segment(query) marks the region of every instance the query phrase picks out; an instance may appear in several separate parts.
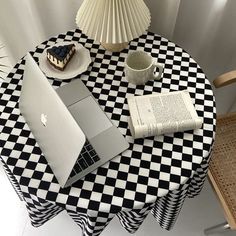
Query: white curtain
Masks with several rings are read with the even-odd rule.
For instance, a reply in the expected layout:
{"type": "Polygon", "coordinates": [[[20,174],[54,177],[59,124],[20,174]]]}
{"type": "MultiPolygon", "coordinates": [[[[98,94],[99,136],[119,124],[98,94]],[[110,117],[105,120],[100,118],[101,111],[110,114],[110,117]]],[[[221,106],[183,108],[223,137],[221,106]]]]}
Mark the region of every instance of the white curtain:
{"type": "Polygon", "coordinates": [[[75,15],[83,0],[11,0],[0,0],[0,38],[6,46],[8,50],[8,54],[13,64],[26,54],[26,52],[33,49],[34,47],[50,37],[67,31],[76,27],[75,20],[75,15]]]}
{"type": "MultiPolygon", "coordinates": [[[[236,19],[236,0],[144,0],[151,11],[152,19],[150,30],[163,36],[171,40],[185,49],[198,63],[211,81],[218,75],[233,69],[235,69],[236,57],[236,49],[235,45],[236,39],[236,27],[234,27],[236,19]]],[[[28,50],[32,50],[36,45],[52,36],[76,27],[75,20],[76,13],[83,0],[0,0],[0,38],[7,48],[7,52],[12,63],[15,64],[28,50]]],[[[235,92],[236,86],[222,88],[215,92],[217,101],[217,108],[219,114],[228,111],[233,107],[236,96],[235,92]]]]}

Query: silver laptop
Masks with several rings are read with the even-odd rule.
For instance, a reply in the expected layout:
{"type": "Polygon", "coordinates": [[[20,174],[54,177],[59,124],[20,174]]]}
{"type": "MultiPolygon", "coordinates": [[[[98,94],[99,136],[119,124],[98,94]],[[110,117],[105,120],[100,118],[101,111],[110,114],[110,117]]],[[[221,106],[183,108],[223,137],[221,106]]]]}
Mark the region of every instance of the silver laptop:
{"type": "Polygon", "coordinates": [[[30,54],[28,53],[26,57],[26,65],[23,79],[19,105],[20,110],[33,134],[61,187],[66,187],[70,185],[125,150],[130,146],[123,136],[106,115],[95,100],[90,92],[80,79],[76,79],[70,83],[55,90],[53,88],[30,54]]]}

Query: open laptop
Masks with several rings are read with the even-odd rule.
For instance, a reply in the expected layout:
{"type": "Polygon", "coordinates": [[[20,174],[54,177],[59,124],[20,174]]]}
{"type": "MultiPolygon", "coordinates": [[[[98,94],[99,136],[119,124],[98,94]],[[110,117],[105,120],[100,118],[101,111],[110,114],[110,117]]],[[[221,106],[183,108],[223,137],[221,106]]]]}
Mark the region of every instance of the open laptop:
{"type": "Polygon", "coordinates": [[[23,79],[19,105],[20,110],[33,134],[61,187],[66,187],[70,185],[125,150],[130,146],[123,136],[106,115],[95,100],[91,93],[79,78],[70,83],[59,88],[55,91],[30,54],[28,53],[26,57],[26,65],[23,79]]]}

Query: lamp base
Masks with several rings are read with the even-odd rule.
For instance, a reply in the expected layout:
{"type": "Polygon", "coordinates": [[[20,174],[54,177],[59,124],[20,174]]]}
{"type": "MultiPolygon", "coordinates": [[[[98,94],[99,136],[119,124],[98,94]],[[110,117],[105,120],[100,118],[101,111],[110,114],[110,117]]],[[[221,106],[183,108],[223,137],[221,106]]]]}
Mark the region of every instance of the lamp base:
{"type": "Polygon", "coordinates": [[[126,48],[128,46],[128,42],[124,42],[126,43],[119,43],[115,44],[109,43],[101,43],[101,44],[103,47],[105,49],[112,52],[119,52],[126,48]]]}

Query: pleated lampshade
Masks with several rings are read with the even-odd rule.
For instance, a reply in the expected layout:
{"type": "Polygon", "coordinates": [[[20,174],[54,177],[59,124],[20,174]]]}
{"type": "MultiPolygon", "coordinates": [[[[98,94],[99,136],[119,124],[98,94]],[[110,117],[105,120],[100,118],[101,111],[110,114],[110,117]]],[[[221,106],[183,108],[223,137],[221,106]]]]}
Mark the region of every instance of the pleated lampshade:
{"type": "Polygon", "coordinates": [[[144,33],[148,28],[150,24],[151,17],[150,12],[143,0],[84,0],[81,6],[78,11],[76,18],[76,22],[77,26],[81,29],[84,34],[93,39],[102,43],[105,48],[112,51],[118,51],[122,50],[126,45],[127,47],[128,42],[138,37],[144,33]]]}

